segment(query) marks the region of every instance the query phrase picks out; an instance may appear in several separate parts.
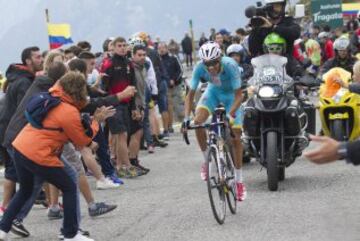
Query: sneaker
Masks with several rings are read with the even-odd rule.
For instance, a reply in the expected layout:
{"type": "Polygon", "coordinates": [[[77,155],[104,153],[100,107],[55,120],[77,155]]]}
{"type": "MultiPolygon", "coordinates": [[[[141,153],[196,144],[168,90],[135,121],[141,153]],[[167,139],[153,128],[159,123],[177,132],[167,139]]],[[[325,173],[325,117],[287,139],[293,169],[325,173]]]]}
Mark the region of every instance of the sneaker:
{"type": "Polygon", "coordinates": [[[156,147],[157,146],[163,148],[167,146],[169,144],[159,139],[154,139],[154,143],[156,147]]]}
{"type": "Polygon", "coordinates": [[[65,238],[64,241],[94,241],[94,240],[83,235],[79,232],[75,237],[71,238],[65,238]]]}
{"type": "Polygon", "coordinates": [[[107,176],[107,178],[113,181],[113,183],[119,184],[122,185],[124,184],[123,180],[118,177],[116,173],[112,173],[114,174],[107,176]]]}
{"type": "Polygon", "coordinates": [[[162,135],[164,137],[162,139],[166,141],[169,141],[170,136],[168,131],[164,131],[162,135]]]}
{"type": "Polygon", "coordinates": [[[139,176],[137,170],[133,167],[128,168],[122,167],[124,168],[120,168],[120,170],[118,172],[119,177],[124,178],[134,178],[139,176]]]}
{"type": "Polygon", "coordinates": [[[149,145],[147,149],[148,151],[148,153],[153,154],[155,151],[154,145],[149,145]]]}
{"type": "Polygon", "coordinates": [[[16,219],[14,220],[13,220],[11,228],[11,232],[19,236],[24,238],[30,236],[30,235],[29,231],[25,228],[21,221],[19,221],[16,219]]]}
{"type": "Polygon", "coordinates": [[[97,180],[96,183],[96,189],[99,190],[104,190],[117,188],[121,185],[116,183],[115,183],[111,180],[107,178],[106,178],[102,180],[97,180]]]}
{"type": "Polygon", "coordinates": [[[0,241],[11,241],[9,237],[8,239],[8,234],[5,232],[1,230],[0,231],[0,241]]]}
{"type": "Polygon", "coordinates": [[[62,219],[63,217],[63,210],[59,209],[55,211],[50,208],[48,210],[47,216],[48,215],[49,220],[53,220],[62,219]]]}
{"type": "Polygon", "coordinates": [[[139,163],[138,163],[137,167],[145,172],[146,175],[148,172],[150,172],[150,169],[146,168],[139,163]]]}
{"type": "Polygon", "coordinates": [[[247,193],[246,190],[245,185],[242,183],[236,183],[236,197],[238,201],[244,201],[246,198],[247,193]]]}
{"type": "MultiPolygon", "coordinates": [[[[90,235],[89,231],[86,231],[79,228],[78,233],[82,234],[83,236],[90,237],[90,235]]],[[[59,240],[64,240],[64,234],[63,236],[62,230],[61,230],[58,236],[59,240]]]]}
{"type": "Polygon", "coordinates": [[[207,163],[203,163],[201,166],[201,178],[203,181],[207,181],[208,177],[208,167],[207,163]]]}
{"type": "Polygon", "coordinates": [[[99,216],[107,213],[112,211],[117,208],[117,205],[109,205],[102,202],[98,203],[96,203],[96,208],[94,209],[88,209],[89,213],[90,216],[93,217],[99,216]]]}
{"type": "Polygon", "coordinates": [[[147,174],[147,172],[144,172],[146,171],[137,166],[134,166],[134,167],[136,170],[138,176],[142,176],[147,174]]]}

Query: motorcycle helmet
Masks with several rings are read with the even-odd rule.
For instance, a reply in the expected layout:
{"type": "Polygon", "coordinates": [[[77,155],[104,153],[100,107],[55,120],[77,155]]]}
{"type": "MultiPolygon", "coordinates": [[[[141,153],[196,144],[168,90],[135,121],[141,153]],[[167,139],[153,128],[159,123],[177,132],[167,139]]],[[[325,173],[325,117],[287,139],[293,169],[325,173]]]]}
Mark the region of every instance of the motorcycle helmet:
{"type": "Polygon", "coordinates": [[[274,33],[269,33],[271,34],[267,35],[264,41],[263,47],[265,53],[271,53],[280,55],[284,55],[286,51],[286,40],[278,34],[274,33]]]}
{"type": "Polygon", "coordinates": [[[233,44],[229,46],[226,51],[226,54],[231,57],[232,54],[237,54],[242,55],[242,53],[244,49],[242,45],[240,44],[233,44]]]}
{"type": "Polygon", "coordinates": [[[222,56],[222,52],[220,47],[216,42],[212,41],[208,41],[201,46],[199,50],[199,55],[200,59],[204,62],[206,62],[218,59],[219,58],[222,56]]]}
{"type": "Polygon", "coordinates": [[[341,38],[336,39],[333,45],[334,50],[338,51],[341,50],[349,50],[350,46],[350,42],[348,38],[343,37],[339,37],[341,38]]]}
{"type": "Polygon", "coordinates": [[[266,11],[268,16],[273,19],[278,19],[285,16],[286,0],[265,0],[266,7],[266,11]],[[282,4],[282,10],[279,12],[275,12],[273,6],[275,4],[282,4]]]}

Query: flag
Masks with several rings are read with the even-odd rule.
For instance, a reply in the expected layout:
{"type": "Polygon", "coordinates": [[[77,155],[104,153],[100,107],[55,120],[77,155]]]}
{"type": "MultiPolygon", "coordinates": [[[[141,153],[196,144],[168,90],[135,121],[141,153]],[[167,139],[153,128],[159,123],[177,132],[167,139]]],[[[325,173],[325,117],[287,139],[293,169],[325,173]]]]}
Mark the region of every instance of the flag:
{"type": "Polygon", "coordinates": [[[72,43],[73,43],[72,39],[71,38],[71,29],[69,24],[52,24],[48,23],[47,25],[48,29],[49,41],[50,45],[50,49],[55,49],[60,47],[65,44],[72,43]]]}

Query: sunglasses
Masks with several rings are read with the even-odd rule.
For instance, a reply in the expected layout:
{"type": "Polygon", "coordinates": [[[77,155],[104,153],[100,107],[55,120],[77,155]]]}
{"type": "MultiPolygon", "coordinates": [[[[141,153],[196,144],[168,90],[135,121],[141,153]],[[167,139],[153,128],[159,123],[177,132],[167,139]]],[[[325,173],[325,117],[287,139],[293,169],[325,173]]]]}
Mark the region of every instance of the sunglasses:
{"type": "Polygon", "coordinates": [[[269,52],[279,52],[283,50],[283,47],[281,46],[269,46],[268,49],[269,52]]]}
{"type": "Polygon", "coordinates": [[[220,61],[218,60],[212,60],[210,61],[204,62],[204,65],[209,68],[209,67],[213,67],[220,63],[220,61]]]}

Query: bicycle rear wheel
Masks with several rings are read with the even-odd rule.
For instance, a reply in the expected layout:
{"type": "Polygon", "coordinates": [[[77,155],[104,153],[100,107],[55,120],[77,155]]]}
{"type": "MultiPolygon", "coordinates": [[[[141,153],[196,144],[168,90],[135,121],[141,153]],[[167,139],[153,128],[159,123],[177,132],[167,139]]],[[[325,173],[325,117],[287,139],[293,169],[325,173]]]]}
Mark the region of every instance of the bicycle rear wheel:
{"type": "Polygon", "coordinates": [[[230,212],[233,214],[236,214],[237,208],[236,191],[235,174],[233,161],[231,153],[231,148],[227,147],[229,146],[224,146],[224,152],[225,158],[226,164],[225,162],[226,168],[226,181],[227,189],[226,196],[228,203],[230,212]]]}
{"type": "Polygon", "coordinates": [[[221,170],[218,169],[218,160],[215,148],[211,146],[208,156],[208,175],[207,184],[209,197],[212,210],[214,216],[216,220],[219,224],[223,224],[225,219],[226,211],[226,205],[225,188],[223,182],[221,182],[219,174],[221,170]]]}

